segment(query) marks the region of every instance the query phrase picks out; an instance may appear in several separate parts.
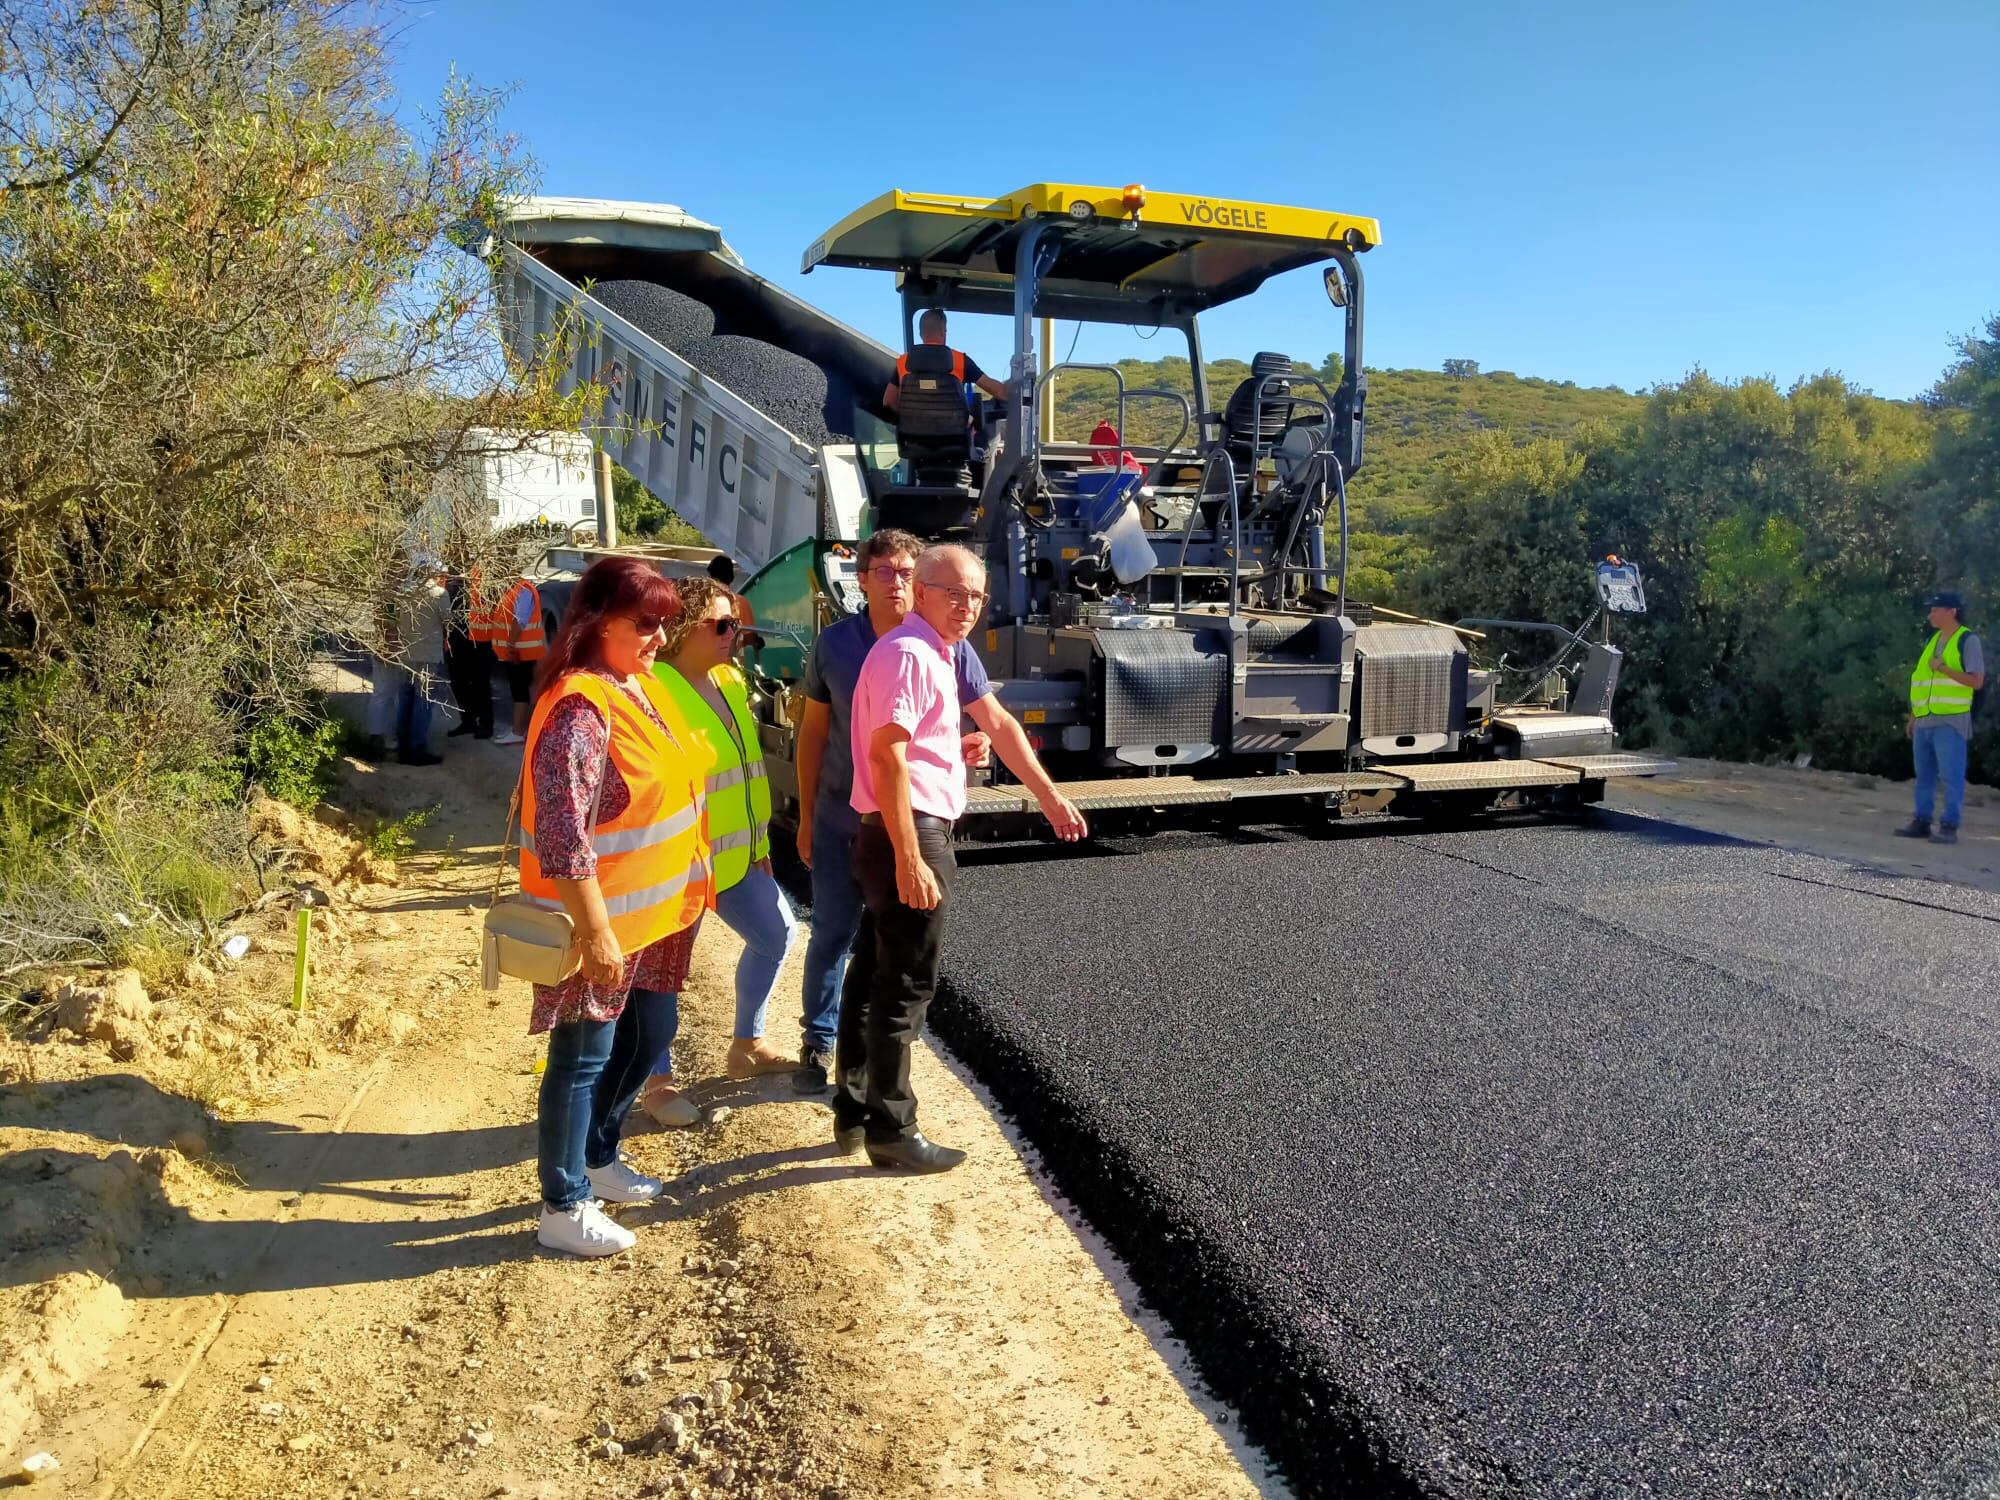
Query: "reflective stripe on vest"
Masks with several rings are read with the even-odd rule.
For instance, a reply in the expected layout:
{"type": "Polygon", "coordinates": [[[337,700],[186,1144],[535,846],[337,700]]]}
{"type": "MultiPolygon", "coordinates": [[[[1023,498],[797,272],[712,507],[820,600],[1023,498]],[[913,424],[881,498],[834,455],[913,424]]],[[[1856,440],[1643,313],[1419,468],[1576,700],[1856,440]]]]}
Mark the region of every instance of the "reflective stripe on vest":
{"type": "Polygon", "coordinates": [[[542,609],[538,590],[532,582],[521,578],[507,591],[496,613],[498,630],[495,647],[499,659],[521,662],[538,661],[545,653],[546,646],[542,609]],[[517,603],[524,589],[531,597],[528,622],[518,626],[519,634],[514,638],[517,603]]]}
{"type": "MultiPolygon", "coordinates": [[[[1935,632],[1925,646],[1910,679],[1910,712],[1916,718],[1971,713],[1976,690],[1942,675],[1932,664],[1943,632],[1935,632]]],[[[1955,628],[1943,651],[1943,665],[1955,672],[1963,672],[1961,642],[1969,630],[1962,625],[1955,628]]]]}
{"type": "Polygon", "coordinates": [[[600,818],[589,839],[596,856],[596,877],[615,937],[626,955],[692,925],[713,899],[712,861],[706,836],[703,787],[710,764],[710,752],[668,693],[644,678],[639,685],[661,721],[657,723],[629,693],[591,672],[577,672],[563,677],[535,708],[524,749],[520,883],[523,894],[543,907],[560,905],[554,878],[543,875],[534,839],[536,801],[532,770],[540,736],[554,706],[571,695],[585,696],[603,713],[610,730],[608,754],[630,793],[630,802],[615,818],[600,818]]]}
{"type": "Polygon", "coordinates": [[[756,724],[749,705],[747,687],[741,672],[731,666],[717,666],[710,675],[730,712],[725,722],[691,682],[669,664],[658,663],[654,672],[715,757],[706,781],[708,827],[718,891],[729,890],[746,876],[752,863],[770,856],[771,797],[756,724]]]}
{"type": "MultiPolygon", "coordinates": [[[[699,822],[699,811],[690,806],[658,823],[611,832],[597,832],[590,841],[593,849],[599,855],[628,853],[670,840],[696,827],[699,822]]],[[[519,834],[519,848],[529,852],[536,852],[531,828],[524,827],[519,834]]]]}

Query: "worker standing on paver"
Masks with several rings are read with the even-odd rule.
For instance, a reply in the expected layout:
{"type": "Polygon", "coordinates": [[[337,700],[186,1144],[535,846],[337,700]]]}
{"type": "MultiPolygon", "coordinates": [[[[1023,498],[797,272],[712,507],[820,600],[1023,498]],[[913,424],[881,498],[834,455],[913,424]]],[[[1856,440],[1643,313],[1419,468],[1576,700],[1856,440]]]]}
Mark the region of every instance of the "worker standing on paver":
{"type": "MultiPolygon", "coordinates": [[[[985,565],[963,546],[943,545],[928,548],[917,561],[914,606],[901,625],[878,640],[864,663],[854,692],[851,749],[854,766],[851,804],[861,818],[851,857],[865,907],[860,940],[847,974],[836,1049],[835,1142],[844,1153],[864,1148],[875,1166],[941,1173],[963,1162],[964,1152],[931,1143],[917,1128],[910,1055],[934,992],[955,871],[952,828],[966,805],[966,780],[953,647],[967,637],[987,602],[985,565]]],[[[1012,731],[993,734],[994,749],[1037,798],[1058,838],[1073,842],[1087,833],[1084,817],[1052,784],[1017,722],[1012,731]]]]}
{"type": "Polygon", "coordinates": [[[1956,592],[1940,592],[1929,600],[1930,637],[1910,677],[1910,712],[1905,726],[1912,743],[1915,778],[1913,819],[1896,834],[1943,844],[1956,844],[1964,797],[1974,697],[1986,682],[1982,643],[1962,624],[1963,600],[1956,592]],[[1942,782],[1943,816],[1933,832],[1932,817],[1942,782]]]}

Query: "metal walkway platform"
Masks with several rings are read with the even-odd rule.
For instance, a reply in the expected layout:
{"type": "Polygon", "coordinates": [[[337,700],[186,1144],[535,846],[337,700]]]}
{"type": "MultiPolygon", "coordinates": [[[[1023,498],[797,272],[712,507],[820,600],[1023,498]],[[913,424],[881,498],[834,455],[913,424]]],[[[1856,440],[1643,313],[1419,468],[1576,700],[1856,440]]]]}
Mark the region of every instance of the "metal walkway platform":
{"type": "MultiPolygon", "coordinates": [[[[1519,788],[1565,786],[1602,778],[1672,774],[1674,762],[1634,753],[1540,759],[1391,764],[1361,771],[1207,778],[1186,775],[1113,777],[1057,783],[1064,794],[1084,812],[1194,805],[1297,796],[1340,796],[1383,791],[1435,793],[1467,791],[1496,792],[1519,788]]],[[[1023,788],[1011,785],[969,787],[966,816],[1007,816],[1036,813],[1036,804],[1023,788]]]]}

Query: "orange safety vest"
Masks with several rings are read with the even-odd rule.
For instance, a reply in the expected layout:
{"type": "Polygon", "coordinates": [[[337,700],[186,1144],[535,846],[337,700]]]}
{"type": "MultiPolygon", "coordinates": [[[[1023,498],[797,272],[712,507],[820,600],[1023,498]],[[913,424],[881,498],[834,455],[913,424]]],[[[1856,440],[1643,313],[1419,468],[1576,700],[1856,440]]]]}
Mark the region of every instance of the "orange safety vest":
{"type": "Polygon", "coordinates": [[[495,652],[502,661],[533,662],[542,658],[546,648],[543,618],[539,593],[534,584],[523,577],[506,592],[496,612],[495,652]],[[523,589],[533,598],[528,622],[520,627],[520,635],[510,645],[509,638],[514,630],[516,603],[523,589]]]}
{"type": "Polygon", "coordinates": [[[474,567],[467,575],[467,634],[472,641],[489,643],[506,638],[505,624],[499,618],[495,602],[483,585],[480,570],[474,567]]]}
{"type": "Polygon", "coordinates": [[[596,876],[618,945],[628,955],[694,924],[714,901],[712,859],[707,836],[705,786],[714,755],[693,731],[665,688],[646,675],[639,686],[667,728],[664,732],[627,692],[589,671],[579,671],[563,677],[536,706],[528,732],[523,765],[520,849],[520,888],[530,900],[556,910],[561,906],[553,879],[542,874],[533,839],[537,806],[532,769],[540,735],[551,711],[562,698],[575,694],[587,697],[605,716],[610,729],[608,753],[631,794],[630,804],[614,818],[598,820],[589,838],[597,857],[596,876]]]}
{"type": "MultiPolygon", "coordinates": [[[[951,374],[962,385],[965,381],[965,354],[956,350],[951,350],[951,374]]],[[[909,355],[906,353],[897,357],[896,366],[896,373],[898,384],[908,375],[908,365],[909,355]]]]}

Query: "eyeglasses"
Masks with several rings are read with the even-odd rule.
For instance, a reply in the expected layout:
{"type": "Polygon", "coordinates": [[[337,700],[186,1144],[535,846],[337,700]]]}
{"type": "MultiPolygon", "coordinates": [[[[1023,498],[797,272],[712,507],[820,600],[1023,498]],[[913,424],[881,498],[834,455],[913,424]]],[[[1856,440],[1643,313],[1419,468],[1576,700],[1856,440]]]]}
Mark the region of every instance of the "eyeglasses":
{"type": "Polygon", "coordinates": [[[944,592],[953,610],[978,610],[984,607],[989,598],[988,593],[954,586],[923,582],[922,586],[944,592]]]}
{"type": "Polygon", "coordinates": [[[708,622],[718,637],[725,637],[737,631],[740,627],[740,622],[733,617],[724,617],[708,622]]]}
{"type": "Polygon", "coordinates": [[[907,583],[915,577],[915,567],[896,567],[890,564],[877,564],[870,567],[869,572],[879,582],[886,585],[900,582],[907,583]]]}

